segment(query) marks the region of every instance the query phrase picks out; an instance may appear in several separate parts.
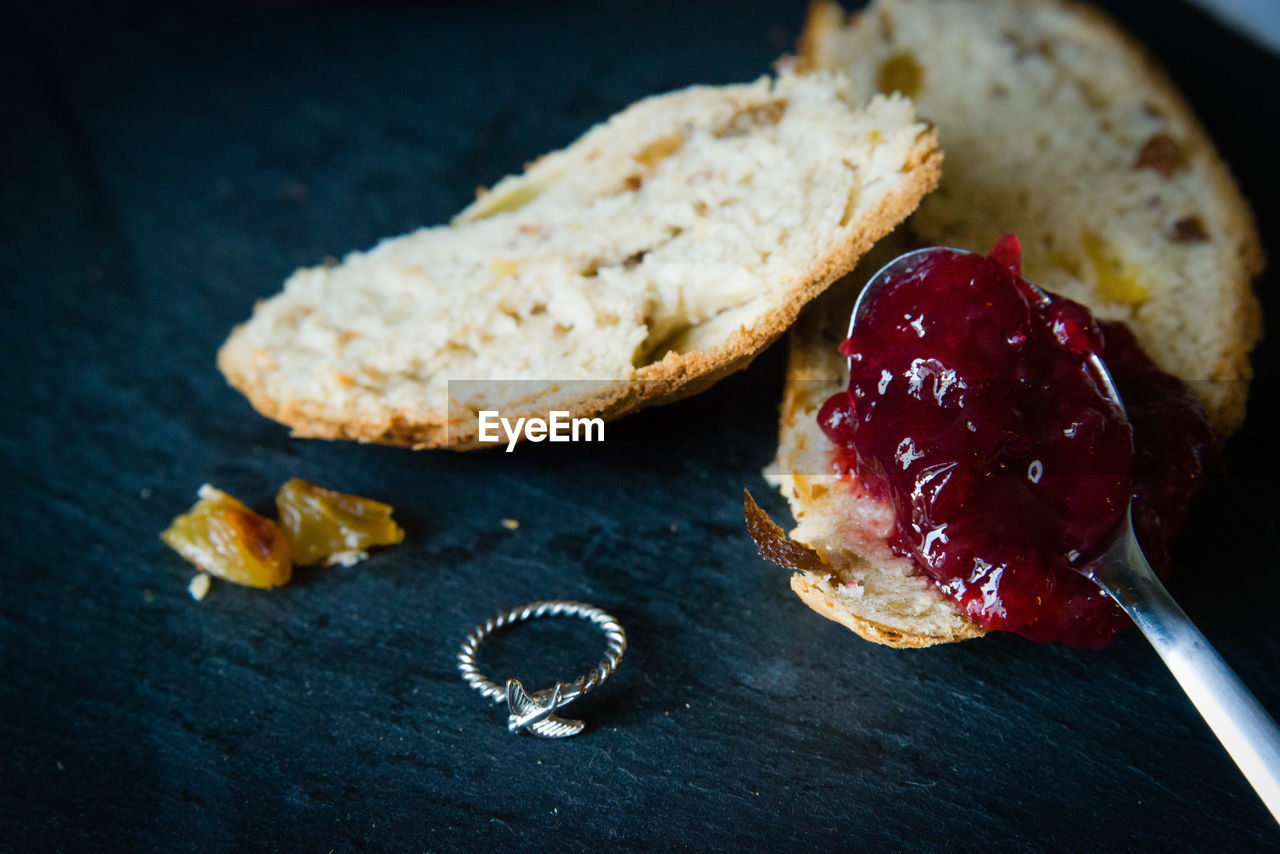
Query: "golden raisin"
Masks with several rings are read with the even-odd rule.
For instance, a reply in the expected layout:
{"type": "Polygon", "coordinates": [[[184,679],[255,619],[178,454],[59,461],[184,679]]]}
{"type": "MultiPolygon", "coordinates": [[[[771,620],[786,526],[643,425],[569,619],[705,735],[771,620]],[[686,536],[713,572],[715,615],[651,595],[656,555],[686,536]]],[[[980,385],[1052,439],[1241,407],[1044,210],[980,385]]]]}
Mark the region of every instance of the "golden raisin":
{"type": "Polygon", "coordinates": [[[1069,252],[1060,250],[1056,250],[1048,253],[1048,259],[1053,265],[1065,271],[1077,279],[1082,277],[1082,269],[1079,259],[1073,254],[1069,252]]]}
{"type": "Polygon", "coordinates": [[[877,87],[879,92],[886,95],[899,92],[908,97],[914,97],[920,90],[923,80],[923,69],[909,51],[902,51],[891,56],[882,62],[879,69],[877,87]]]}
{"type": "Polygon", "coordinates": [[[276,587],[288,583],[292,572],[290,543],[274,522],[255,513],[233,497],[207,484],[199,490],[199,500],[188,512],[176,518],[160,536],[171,547],[203,571],[237,584],[260,588],[276,587]]]}
{"type": "Polygon", "coordinates": [[[1139,274],[1133,265],[1124,261],[1104,238],[1089,230],[1081,235],[1081,242],[1085,253],[1094,269],[1096,279],[1095,288],[1098,296],[1109,302],[1135,306],[1145,301],[1149,291],[1139,283],[1139,274]]]}
{"type": "Polygon", "coordinates": [[[296,562],[301,566],[324,562],[341,562],[372,546],[398,544],[404,539],[404,532],[391,518],[393,508],[389,505],[356,496],[326,489],[294,477],[284,484],[276,496],[280,524],[293,547],[296,562]]]}
{"type": "Polygon", "coordinates": [[[538,181],[530,181],[516,188],[489,202],[469,218],[473,221],[477,221],[503,213],[513,212],[530,203],[544,192],[554,179],[549,178],[538,181]]]}
{"type": "Polygon", "coordinates": [[[683,145],[684,137],[679,133],[662,137],[649,144],[635,155],[633,155],[633,159],[646,166],[654,166],[659,162],[679,150],[683,145]]]}
{"type": "Polygon", "coordinates": [[[738,108],[724,123],[712,132],[716,138],[734,137],[746,135],[754,129],[779,124],[788,109],[789,99],[781,98],[767,102],[738,108]]]}
{"type": "Polygon", "coordinates": [[[493,273],[499,276],[513,276],[519,271],[519,262],[510,259],[496,258],[490,259],[490,268],[493,273]]]}

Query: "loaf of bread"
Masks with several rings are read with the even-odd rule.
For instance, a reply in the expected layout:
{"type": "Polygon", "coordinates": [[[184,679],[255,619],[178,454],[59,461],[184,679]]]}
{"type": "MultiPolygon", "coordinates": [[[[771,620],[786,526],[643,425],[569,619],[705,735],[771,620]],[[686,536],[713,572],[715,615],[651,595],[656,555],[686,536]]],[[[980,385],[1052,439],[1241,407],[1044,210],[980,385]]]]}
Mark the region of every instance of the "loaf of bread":
{"type": "Polygon", "coordinates": [[[795,573],[791,587],[811,608],[874,641],[904,648],[968,639],[983,634],[913,564],[886,546],[894,522],[890,506],[862,495],[830,474],[832,446],[816,423],[818,408],[847,383],[847,362],[835,349],[845,334],[857,286],[897,252],[928,244],[987,252],[1002,232],[1014,232],[1022,242],[1024,275],[1036,284],[1086,304],[1101,319],[1125,320],[1159,367],[1187,381],[1205,404],[1214,429],[1223,436],[1242,421],[1249,374],[1248,353],[1260,335],[1260,317],[1251,282],[1264,263],[1251,213],[1206,135],[1173,85],[1138,45],[1092,7],[1052,0],[879,0],[851,19],[834,3],[815,3],[800,42],[803,63],[848,72],[854,99],[878,91],[900,91],[914,98],[922,114],[936,122],[948,158],[944,179],[909,221],[850,277],[811,306],[793,329],[776,471],[798,524],[790,536],[816,551],[824,566],[795,573]]]}
{"type": "Polygon", "coordinates": [[[910,213],[938,180],[941,157],[932,127],[916,119],[910,99],[897,95],[851,99],[839,73],[783,73],[751,84],[693,88],[640,101],[565,148],[540,158],[518,176],[505,178],[445,226],[426,228],[350,255],[338,266],[301,269],[230,336],[218,355],[221,370],[259,411],[292,427],[296,435],[426,447],[476,447],[479,408],[514,416],[557,408],[578,416],[609,417],[690,393],[743,366],[792,324],[801,307],[854,265],[870,246],[910,213]]]}

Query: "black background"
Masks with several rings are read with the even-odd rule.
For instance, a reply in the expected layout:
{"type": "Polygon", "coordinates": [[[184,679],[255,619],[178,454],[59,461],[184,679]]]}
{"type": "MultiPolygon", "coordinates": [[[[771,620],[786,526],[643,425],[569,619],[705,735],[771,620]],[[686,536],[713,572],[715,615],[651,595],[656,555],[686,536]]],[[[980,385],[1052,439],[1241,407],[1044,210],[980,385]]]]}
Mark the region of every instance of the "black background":
{"type": "MultiPolygon", "coordinates": [[[[1093,849],[1250,850],[1276,845],[1277,828],[1140,635],[1130,630],[1105,653],[1073,651],[1005,636],[912,653],[874,646],[805,609],[743,533],[742,486],[785,520],[785,504],[757,475],[771,457],[783,363],[780,346],[702,397],[610,424],[604,446],[541,445],[465,456],[291,439],[224,384],[212,360],[227,331],[297,268],[451,216],[475,191],[644,95],[693,83],[751,80],[795,40],[804,2],[666,2],[647,4],[209,4],[5,4],[0,22],[0,85],[4,90],[0,427],[5,505],[0,521],[0,847],[15,850],[265,849],[287,851],[525,849],[1093,849]],[[192,570],[155,537],[208,480],[267,512],[276,487],[292,475],[392,502],[409,538],[354,569],[300,570],[294,584],[270,594],[219,583],[201,605],[186,594],[192,570]],[[455,647],[475,622],[502,606],[561,595],[610,609],[630,631],[631,649],[614,679],[572,708],[592,730],[564,743],[509,735],[503,715],[457,678],[455,647]]],[[[1277,394],[1273,345],[1257,350],[1253,417],[1232,443],[1178,550],[1174,592],[1266,706],[1280,710],[1274,438],[1256,403],[1277,394]]],[[[1268,249],[1280,251],[1274,135],[1280,62],[1181,4],[1109,3],[1182,85],[1255,205],[1268,249]]],[[[490,674],[517,671],[535,686],[575,675],[598,658],[601,642],[585,625],[533,624],[482,650],[490,674]]]]}

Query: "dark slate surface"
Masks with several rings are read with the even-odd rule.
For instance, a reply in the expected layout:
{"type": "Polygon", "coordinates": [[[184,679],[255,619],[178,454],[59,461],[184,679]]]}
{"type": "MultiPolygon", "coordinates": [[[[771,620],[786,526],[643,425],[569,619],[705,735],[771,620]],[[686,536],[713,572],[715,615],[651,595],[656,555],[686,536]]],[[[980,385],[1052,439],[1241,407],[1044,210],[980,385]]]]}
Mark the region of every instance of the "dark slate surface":
{"type": "MultiPolygon", "coordinates": [[[[611,425],[604,447],[541,446],[468,456],[292,440],[223,384],[211,361],[223,335],[294,268],[451,215],[473,191],[642,95],[691,83],[752,79],[795,37],[804,2],[424,6],[207,3],[6,5],[0,21],[0,80],[4,88],[0,434],[6,502],[0,517],[0,847],[15,850],[375,850],[736,848],[1253,850],[1276,846],[1273,824],[1146,644],[1132,631],[1105,653],[1076,652],[1005,637],[905,654],[870,645],[805,609],[742,533],[741,488],[748,485],[775,514],[786,510],[756,473],[769,460],[783,363],[778,347],[705,396],[611,425]],[[273,594],[219,585],[202,605],[185,593],[191,572],[155,535],[210,480],[265,511],[278,484],[293,474],[393,502],[409,539],[357,568],[301,572],[298,582],[273,594]],[[629,628],[632,647],[615,679],[579,705],[593,731],[568,743],[519,738],[454,673],[454,647],[474,622],[496,608],[550,595],[583,598],[612,610],[629,628]]],[[[1255,415],[1231,448],[1181,547],[1175,593],[1268,707],[1280,709],[1280,591],[1272,547],[1275,477],[1270,425],[1255,415]]],[[[1278,62],[1186,8],[1114,7],[1173,71],[1253,197],[1270,251],[1280,251],[1274,140],[1278,62]]],[[[484,651],[494,673],[510,665],[537,684],[595,661],[600,641],[583,627],[542,625],[484,651]]],[[[1276,395],[1273,345],[1258,351],[1257,399],[1276,395]]]]}

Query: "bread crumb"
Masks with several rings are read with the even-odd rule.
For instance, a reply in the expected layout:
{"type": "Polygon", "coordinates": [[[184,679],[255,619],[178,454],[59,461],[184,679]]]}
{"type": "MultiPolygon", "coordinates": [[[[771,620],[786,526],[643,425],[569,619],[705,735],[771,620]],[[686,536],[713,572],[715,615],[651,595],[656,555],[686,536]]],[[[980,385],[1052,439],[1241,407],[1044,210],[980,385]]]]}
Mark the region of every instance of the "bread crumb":
{"type": "Polygon", "coordinates": [[[518,520],[508,518],[504,518],[500,521],[503,527],[509,530],[516,530],[520,524],[518,520]]]}
{"type": "Polygon", "coordinates": [[[354,549],[344,551],[336,552],[328,556],[325,562],[325,566],[330,567],[339,565],[350,568],[367,559],[369,555],[367,551],[358,549],[354,549]]]}
{"type": "Polygon", "coordinates": [[[194,600],[198,601],[202,601],[209,592],[211,585],[211,578],[209,574],[202,572],[193,577],[187,589],[194,600]]]}

